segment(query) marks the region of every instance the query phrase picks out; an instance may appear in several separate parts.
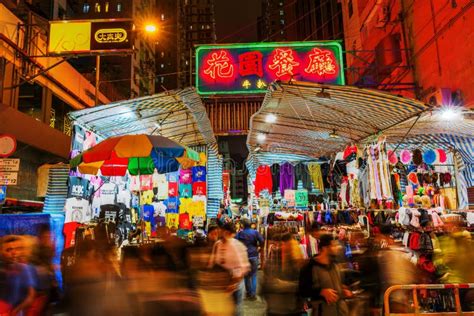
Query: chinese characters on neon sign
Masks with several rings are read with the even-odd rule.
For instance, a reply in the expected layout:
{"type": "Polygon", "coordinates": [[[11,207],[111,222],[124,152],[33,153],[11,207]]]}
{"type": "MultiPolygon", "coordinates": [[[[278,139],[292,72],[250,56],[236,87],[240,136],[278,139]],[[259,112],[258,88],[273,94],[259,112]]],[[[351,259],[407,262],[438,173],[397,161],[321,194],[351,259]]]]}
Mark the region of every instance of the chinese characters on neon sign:
{"type": "Polygon", "coordinates": [[[321,83],[344,84],[344,79],[342,71],[342,49],[339,42],[303,42],[299,43],[271,43],[249,44],[223,45],[219,46],[205,45],[198,47],[196,54],[196,63],[197,67],[196,84],[198,92],[202,94],[245,93],[261,93],[266,91],[268,84],[276,80],[288,80],[292,79],[304,81],[309,81],[321,83]]]}

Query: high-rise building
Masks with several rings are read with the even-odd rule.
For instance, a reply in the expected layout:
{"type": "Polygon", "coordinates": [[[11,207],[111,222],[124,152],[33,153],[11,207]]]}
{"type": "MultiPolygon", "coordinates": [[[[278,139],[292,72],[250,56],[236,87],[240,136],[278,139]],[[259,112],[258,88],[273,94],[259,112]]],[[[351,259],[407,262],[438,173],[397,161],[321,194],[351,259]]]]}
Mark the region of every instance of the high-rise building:
{"type": "Polygon", "coordinates": [[[194,61],[194,46],[198,44],[208,44],[215,43],[216,39],[214,11],[214,0],[164,0],[157,2],[157,6],[156,15],[160,21],[160,30],[157,41],[156,50],[156,82],[157,90],[166,90],[193,85],[195,68],[194,61]]]}
{"type": "Polygon", "coordinates": [[[193,80],[195,68],[194,61],[194,46],[198,44],[210,44],[216,42],[214,0],[179,0],[178,15],[179,15],[178,26],[179,37],[178,40],[178,81],[180,87],[188,86],[193,84],[193,80]]]}
{"type": "Polygon", "coordinates": [[[318,1],[312,0],[262,0],[262,14],[258,19],[258,37],[260,41],[296,41],[319,40],[328,40],[343,39],[342,9],[340,0],[322,0],[318,1]]]}
{"type": "Polygon", "coordinates": [[[156,74],[155,85],[158,92],[175,89],[178,87],[178,19],[178,0],[157,0],[156,15],[159,21],[159,33],[157,37],[155,48],[156,52],[156,74]]]}

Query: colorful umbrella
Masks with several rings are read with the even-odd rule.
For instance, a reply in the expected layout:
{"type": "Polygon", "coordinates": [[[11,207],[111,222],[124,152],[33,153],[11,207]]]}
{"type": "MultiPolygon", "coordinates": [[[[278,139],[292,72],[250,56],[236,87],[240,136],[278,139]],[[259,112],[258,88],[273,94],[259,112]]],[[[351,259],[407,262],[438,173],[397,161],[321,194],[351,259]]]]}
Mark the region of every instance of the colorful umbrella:
{"type": "Polygon", "coordinates": [[[126,136],[113,137],[105,140],[71,160],[71,167],[77,167],[81,173],[96,174],[100,170],[103,176],[124,176],[128,170],[131,175],[149,174],[153,174],[155,167],[159,173],[164,173],[177,171],[181,162],[184,167],[190,167],[196,164],[199,160],[199,154],[194,151],[171,140],[162,136],[136,135],[124,135],[126,136]]]}

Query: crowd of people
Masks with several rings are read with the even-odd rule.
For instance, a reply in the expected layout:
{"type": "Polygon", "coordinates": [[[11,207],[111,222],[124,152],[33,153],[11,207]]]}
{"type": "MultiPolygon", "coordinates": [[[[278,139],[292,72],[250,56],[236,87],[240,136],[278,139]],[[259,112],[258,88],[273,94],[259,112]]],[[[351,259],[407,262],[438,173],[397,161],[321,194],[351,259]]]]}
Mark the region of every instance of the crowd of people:
{"type": "MultiPolygon", "coordinates": [[[[383,312],[383,294],[390,285],[401,284],[452,282],[461,283],[472,282],[474,273],[469,267],[473,254],[471,236],[455,233],[440,238],[440,249],[435,258],[438,274],[435,279],[412,264],[393,241],[390,225],[382,226],[379,233],[368,239],[361,235],[348,239],[345,229],[330,232],[323,229],[316,222],[307,237],[317,240],[317,255],[307,258],[296,235],[284,230],[270,236],[273,250],[270,255],[263,254],[265,240],[248,219],[241,219],[238,226],[231,220],[219,221],[219,225],[209,225],[206,237],[198,234],[192,244],[178,237],[175,232],[170,232],[162,242],[129,246],[119,249],[98,240],[86,240],[76,246],[73,259],[56,268],[52,263],[54,248],[49,227],[42,227],[38,237],[6,236],[1,239],[0,286],[0,315],[51,315],[59,312],[74,315],[243,315],[242,303],[245,299],[251,304],[257,300],[265,303],[267,315],[316,315],[320,316],[379,315],[383,312]],[[63,273],[63,285],[59,286],[54,276],[59,268],[63,273]]],[[[411,293],[400,291],[391,297],[390,306],[392,312],[412,312],[411,293]]],[[[461,292],[462,307],[469,311],[474,301],[472,291],[466,289],[461,292]]]]}

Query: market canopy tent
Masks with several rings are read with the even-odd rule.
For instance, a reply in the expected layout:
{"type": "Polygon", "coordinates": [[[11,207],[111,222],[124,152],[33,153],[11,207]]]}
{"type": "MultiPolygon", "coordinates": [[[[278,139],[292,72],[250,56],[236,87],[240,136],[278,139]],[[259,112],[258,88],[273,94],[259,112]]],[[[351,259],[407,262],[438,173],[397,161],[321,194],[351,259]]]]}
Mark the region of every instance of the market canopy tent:
{"type": "Polygon", "coordinates": [[[343,150],[347,144],[362,142],[371,136],[378,134],[430,109],[430,107],[421,102],[378,91],[348,86],[343,86],[297,82],[275,82],[269,87],[261,108],[257,113],[252,116],[250,132],[247,139],[247,144],[251,153],[258,156],[265,152],[295,154],[318,158],[343,150]],[[275,122],[268,121],[269,115],[273,115],[275,122]]]}
{"type": "Polygon", "coordinates": [[[207,147],[208,169],[208,214],[216,214],[222,197],[222,160],[218,153],[217,143],[205,109],[200,98],[192,87],[179,90],[174,90],[144,97],[116,102],[109,104],[70,113],[69,116],[73,122],[88,130],[95,132],[100,138],[105,139],[116,136],[135,134],[161,135],[185,146],[194,148],[203,146],[207,147]]]}
{"type": "Polygon", "coordinates": [[[192,146],[216,144],[216,140],[209,120],[201,100],[192,87],[181,90],[175,90],[135,99],[121,101],[70,113],[70,118],[76,123],[94,132],[104,139],[114,136],[133,134],[160,135],[187,146],[192,146]]]}

